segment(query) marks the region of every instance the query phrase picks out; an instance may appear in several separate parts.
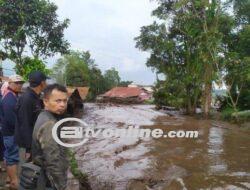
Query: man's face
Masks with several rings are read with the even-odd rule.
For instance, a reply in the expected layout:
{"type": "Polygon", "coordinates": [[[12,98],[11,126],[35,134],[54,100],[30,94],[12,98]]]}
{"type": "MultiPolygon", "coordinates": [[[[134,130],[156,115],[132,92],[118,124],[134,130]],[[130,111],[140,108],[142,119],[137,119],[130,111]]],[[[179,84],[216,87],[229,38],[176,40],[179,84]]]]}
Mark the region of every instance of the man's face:
{"type": "Polygon", "coordinates": [[[46,88],[47,84],[46,81],[42,81],[40,85],[41,85],[41,91],[42,91],[46,88]]]}
{"type": "Polygon", "coordinates": [[[23,82],[10,82],[9,86],[13,91],[17,93],[21,92],[22,86],[23,86],[23,82]]]}
{"type": "Polygon", "coordinates": [[[59,91],[55,89],[54,89],[49,97],[45,98],[44,101],[45,109],[51,112],[56,114],[61,115],[66,111],[67,107],[68,96],[67,93],[59,91]]]}

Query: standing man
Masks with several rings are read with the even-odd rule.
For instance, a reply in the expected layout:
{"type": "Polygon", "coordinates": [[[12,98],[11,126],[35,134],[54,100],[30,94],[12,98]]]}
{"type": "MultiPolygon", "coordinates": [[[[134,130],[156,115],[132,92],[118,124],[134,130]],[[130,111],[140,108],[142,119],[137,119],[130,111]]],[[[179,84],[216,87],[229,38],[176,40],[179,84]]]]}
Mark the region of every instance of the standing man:
{"type": "Polygon", "coordinates": [[[12,75],[14,76],[9,77],[10,81],[8,87],[6,91],[3,95],[2,100],[1,109],[0,109],[2,121],[2,132],[5,150],[4,153],[4,159],[6,163],[7,169],[7,174],[10,179],[10,187],[13,189],[17,189],[18,184],[17,171],[17,165],[19,161],[18,147],[15,142],[14,140],[15,122],[16,118],[16,114],[15,110],[16,106],[18,93],[21,92],[22,84],[23,86],[24,81],[21,76],[17,75],[12,75]]]}
{"type": "Polygon", "coordinates": [[[45,176],[47,183],[47,187],[51,188],[54,190],[65,190],[67,185],[67,175],[68,163],[66,153],[66,148],[56,143],[52,135],[52,129],[55,124],[58,120],[62,119],[67,107],[68,96],[67,91],[65,87],[58,84],[48,85],[44,92],[44,96],[43,101],[45,106],[45,110],[40,113],[34,127],[32,147],[32,157],[33,163],[40,166],[45,172],[45,176]]]}
{"type": "Polygon", "coordinates": [[[47,76],[41,72],[39,71],[35,71],[29,74],[29,86],[26,90],[20,97],[17,104],[17,117],[15,133],[15,139],[19,147],[20,158],[22,163],[23,162],[29,159],[30,157],[32,137],[33,130],[35,122],[42,108],[42,100],[40,99],[40,95],[46,86],[46,82],[47,76]]]}
{"type": "MultiPolygon", "coordinates": [[[[2,132],[2,127],[1,116],[0,118],[0,172],[4,171],[4,163],[3,165],[4,159],[4,144],[2,134],[1,130],[2,132]]],[[[2,103],[2,94],[0,89],[0,107],[2,103]]],[[[1,86],[2,88],[2,85],[1,86]]]]}

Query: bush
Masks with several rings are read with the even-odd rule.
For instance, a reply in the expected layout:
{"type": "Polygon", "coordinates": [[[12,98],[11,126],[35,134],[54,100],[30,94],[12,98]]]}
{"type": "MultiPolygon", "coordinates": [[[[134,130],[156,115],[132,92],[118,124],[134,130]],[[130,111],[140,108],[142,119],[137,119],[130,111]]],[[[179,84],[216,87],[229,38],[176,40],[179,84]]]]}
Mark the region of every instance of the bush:
{"type": "Polygon", "coordinates": [[[17,73],[18,74],[22,76],[25,80],[27,80],[29,75],[32,71],[40,71],[46,74],[46,75],[50,75],[51,74],[51,70],[47,69],[45,63],[41,60],[37,58],[35,58],[25,57],[21,66],[16,65],[15,69],[17,73]]]}
{"type": "Polygon", "coordinates": [[[229,107],[225,108],[221,113],[221,116],[223,120],[232,120],[232,114],[235,112],[233,108],[229,107]]]}
{"type": "Polygon", "coordinates": [[[69,159],[70,167],[71,172],[75,178],[79,180],[80,186],[81,184],[82,189],[89,190],[91,190],[90,184],[88,180],[88,175],[82,172],[81,171],[79,168],[77,161],[75,157],[75,154],[77,154],[73,152],[68,150],[68,155],[69,159]]]}
{"type": "Polygon", "coordinates": [[[144,104],[154,104],[154,99],[148,99],[150,100],[146,100],[145,99],[144,104]]]}
{"type": "Polygon", "coordinates": [[[243,111],[232,113],[232,119],[240,123],[244,123],[245,122],[250,121],[250,110],[245,110],[247,111],[243,111]]]}

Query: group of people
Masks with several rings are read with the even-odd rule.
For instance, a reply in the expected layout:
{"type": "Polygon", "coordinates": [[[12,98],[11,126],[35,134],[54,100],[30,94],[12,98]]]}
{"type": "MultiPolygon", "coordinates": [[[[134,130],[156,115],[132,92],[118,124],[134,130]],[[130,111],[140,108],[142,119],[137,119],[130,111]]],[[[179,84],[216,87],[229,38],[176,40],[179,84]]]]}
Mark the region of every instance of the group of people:
{"type": "Polygon", "coordinates": [[[22,88],[24,81],[22,77],[18,75],[9,76],[9,81],[4,83],[1,88],[0,107],[0,122],[1,126],[0,131],[0,161],[2,161],[0,168],[0,172],[6,169],[7,173],[7,177],[6,181],[10,189],[23,189],[19,183],[20,171],[22,164],[29,162],[41,167],[44,172],[45,188],[43,189],[62,190],[66,189],[68,163],[66,157],[66,149],[56,143],[52,136],[52,128],[58,120],[63,118],[67,108],[68,95],[67,90],[65,87],[58,84],[47,85],[46,81],[48,77],[43,73],[39,71],[30,72],[28,79],[29,85],[22,93],[22,88]]]}

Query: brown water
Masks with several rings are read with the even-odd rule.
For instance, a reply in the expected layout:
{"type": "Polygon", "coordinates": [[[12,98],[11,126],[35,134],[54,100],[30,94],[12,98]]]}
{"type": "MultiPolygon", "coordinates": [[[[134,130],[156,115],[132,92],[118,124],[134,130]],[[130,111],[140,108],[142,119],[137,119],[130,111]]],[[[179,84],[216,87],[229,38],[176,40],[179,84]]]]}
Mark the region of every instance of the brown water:
{"type": "Polygon", "coordinates": [[[223,128],[213,126],[211,121],[199,120],[188,117],[177,118],[161,117],[156,120],[156,124],[151,128],[160,128],[166,131],[173,130],[199,130],[199,138],[195,139],[154,139],[152,145],[150,152],[145,155],[153,158],[150,169],[145,172],[145,180],[134,180],[130,185],[130,189],[134,189],[138,190],[143,189],[188,189],[192,190],[201,189],[250,189],[250,132],[243,132],[225,124],[220,124],[223,128]]]}
{"type": "MultiPolygon", "coordinates": [[[[233,190],[250,189],[250,131],[239,130],[238,127],[225,123],[217,123],[220,127],[215,127],[212,121],[206,120],[199,120],[195,118],[175,115],[170,117],[161,113],[153,121],[150,125],[144,126],[144,128],[160,128],[165,131],[176,130],[199,130],[199,137],[196,139],[166,139],[168,138],[138,140],[134,139],[105,139],[99,138],[90,140],[84,147],[78,148],[77,152],[79,162],[83,171],[89,174],[91,184],[94,190],[111,190],[113,189],[120,190],[194,190],[198,189],[233,190]]],[[[115,121],[105,120],[112,112],[113,108],[105,109],[100,113],[100,108],[90,106],[84,120],[98,125],[102,128],[121,128],[126,127],[126,124],[115,121]]],[[[128,116],[127,112],[131,113],[131,109],[135,109],[135,113],[146,120],[149,117],[148,112],[149,107],[135,107],[131,108],[125,107],[116,108],[115,106],[114,110],[120,109],[120,113],[123,118],[128,116]]],[[[128,120],[133,123],[130,114],[128,120]]]]}

